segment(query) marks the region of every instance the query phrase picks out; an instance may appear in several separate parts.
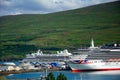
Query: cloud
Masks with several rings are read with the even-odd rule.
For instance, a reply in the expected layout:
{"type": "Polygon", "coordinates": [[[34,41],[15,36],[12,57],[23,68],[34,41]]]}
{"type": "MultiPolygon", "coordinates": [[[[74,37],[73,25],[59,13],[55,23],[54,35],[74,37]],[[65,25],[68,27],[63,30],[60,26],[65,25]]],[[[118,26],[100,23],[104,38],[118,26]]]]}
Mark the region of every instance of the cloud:
{"type": "Polygon", "coordinates": [[[42,14],[54,12],[66,10],[74,9],[83,7],[97,4],[109,2],[114,1],[118,1],[116,0],[0,0],[0,16],[6,15],[10,15],[23,14],[42,14]]]}

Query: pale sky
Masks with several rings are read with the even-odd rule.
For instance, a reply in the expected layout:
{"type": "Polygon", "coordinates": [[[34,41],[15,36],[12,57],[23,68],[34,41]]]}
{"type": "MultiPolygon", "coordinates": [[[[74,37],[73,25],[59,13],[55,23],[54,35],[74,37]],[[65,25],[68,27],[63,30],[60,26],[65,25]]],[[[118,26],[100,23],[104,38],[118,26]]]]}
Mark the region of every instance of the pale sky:
{"type": "Polygon", "coordinates": [[[0,16],[11,15],[26,14],[42,14],[51,13],[55,12],[68,10],[80,8],[88,6],[93,5],[104,3],[115,1],[118,1],[116,0],[0,0],[0,16]]]}

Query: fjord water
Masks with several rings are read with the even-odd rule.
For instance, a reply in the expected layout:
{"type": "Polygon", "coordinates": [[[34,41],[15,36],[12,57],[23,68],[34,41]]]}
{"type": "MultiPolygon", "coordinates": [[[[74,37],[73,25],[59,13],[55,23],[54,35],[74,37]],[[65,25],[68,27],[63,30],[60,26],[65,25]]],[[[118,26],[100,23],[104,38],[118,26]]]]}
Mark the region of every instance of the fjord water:
{"type": "MultiPolygon", "coordinates": [[[[120,70],[116,70],[118,71],[103,71],[89,72],[84,72],[74,73],[70,71],[53,71],[53,72],[56,78],[60,73],[62,73],[66,76],[68,80],[120,80],[120,70]]],[[[36,80],[34,79],[38,80],[39,79],[41,75],[45,75],[45,72],[30,72],[28,73],[15,74],[4,76],[9,80],[10,79],[11,80],[12,79],[17,80],[20,79],[18,80],[22,79],[20,80],[25,79],[32,79],[36,80]]]]}

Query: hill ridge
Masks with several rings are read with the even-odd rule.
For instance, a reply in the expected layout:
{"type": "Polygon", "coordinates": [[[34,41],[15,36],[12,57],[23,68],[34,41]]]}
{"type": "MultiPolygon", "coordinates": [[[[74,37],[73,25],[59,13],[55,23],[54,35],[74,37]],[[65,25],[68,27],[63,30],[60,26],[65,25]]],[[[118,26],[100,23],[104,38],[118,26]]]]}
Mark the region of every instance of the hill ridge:
{"type": "Polygon", "coordinates": [[[0,49],[0,54],[2,55],[1,58],[4,58],[9,55],[13,57],[24,56],[25,54],[38,49],[39,48],[47,50],[52,50],[52,51],[66,48],[71,49],[80,48],[78,47],[85,46],[89,46],[91,38],[93,38],[95,42],[96,45],[99,45],[107,43],[111,43],[115,42],[120,43],[120,23],[119,25],[120,17],[120,11],[118,6],[119,6],[120,1],[118,1],[114,2],[108,3],[92,6],[84,8],[66,11],[54,13],[46,14],[38,14],[20,15],[8,16],[0,17],[0,44],[1,42],[0,49]]]}

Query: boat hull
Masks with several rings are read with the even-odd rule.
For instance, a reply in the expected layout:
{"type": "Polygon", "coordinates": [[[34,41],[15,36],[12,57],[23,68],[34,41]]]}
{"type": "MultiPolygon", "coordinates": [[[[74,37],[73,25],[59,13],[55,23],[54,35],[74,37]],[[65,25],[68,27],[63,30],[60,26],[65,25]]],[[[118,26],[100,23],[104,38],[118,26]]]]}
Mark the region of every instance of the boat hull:
{"type": "Polygon", "coordinates": [[[113,68],[109,69],[87,69],[83,70],[77,69],[72,69],[72,72],[86,72],[99,71],[107,71],[116,70],[120,70],[120,68],[113,68]]]}
{"type": "Polygon", "coordinates": [[[69,66],[71,68],[72,72],[79,72],[92,71],[105,71],[116,70],[120,70],[120,63],[87,63],[83,64],[75,63],[68,61],[70,62],[66,62],[69,66]]]}

